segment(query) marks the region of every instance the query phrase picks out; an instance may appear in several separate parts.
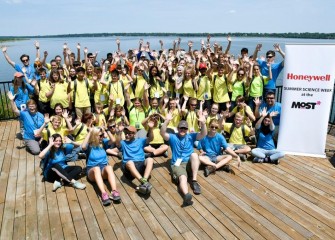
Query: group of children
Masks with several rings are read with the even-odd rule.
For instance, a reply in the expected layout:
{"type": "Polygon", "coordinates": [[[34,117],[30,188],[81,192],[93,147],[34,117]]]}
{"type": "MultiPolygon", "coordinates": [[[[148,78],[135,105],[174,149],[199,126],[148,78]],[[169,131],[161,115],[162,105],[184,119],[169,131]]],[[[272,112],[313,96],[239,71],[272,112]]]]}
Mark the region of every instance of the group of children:
{"type": "Polygon", "coordinates": [[[228,172],[232,170],[228,164],[232,155],[244,161],[251,150],[247,143],[257,142],[257,148],[253,149],[254,162],[277,162],[284,155],[278,152],[274,158],[275,144],[273,136],[279,124],[280,107],[274,100],[276,87],[275,82],[285,63],[274,63],[275,51],[285,56],[278,44],[274,44],[274,49],[267,52],[266,59],[256,59],[262,44],[257,45],[253,56],[249,57],[247,48],[242,48],[240,57],[235,59],[229,53],[232,38],[228,37],[228,48],[224,51],[218,42],[211,43],[208,35],[207,43],[203,42],[200,50],[193,50],[193,42],[188,42],[188,51],[180,48],[180,39],[176,40],[170,50],[165,49],[162,40],[160,50],[150,50],[150,42],[139,41],[139,48],[123,53],[120,49],[120,39],[116,41],[118,51],[100,62],[96,61],[97,54],[88,53],[88,49],[84,48],[84,59],[80,60],[81,46],[77,44],[77,57],[66,44],[63,50],[64,64],[59,54],[47,64],[47,51],[41,59],[39,42],[35,43],[37,57],[32,65],[28,55],[23,54],[20,58],[22,66],[12,61],[7,53],[7,47],[2,47],[5,58],[15,69],[13,84],[8,95],[14,113],[19,116],[22,127],[22,136],[28,150],[43,159],[41,164],[46,180],[54,182],[53,187],[54,192],[65,183],[82,190],[87,186],[76,180],[81,177],[82,171],[80,167],[67,165],[67,161],[74,161],[83,157],[87,158],[86,173],[89,180],[97,184],[104,205],[109,205],[111,200],[120,201],[113,170],[108,163],[108,154],[122,159],[122,169],[126,177],[131,180],[135,178],[141,183],[136,188],[140,193],[149,194],[152,188],[148,180],[153,164],[153,157],[160,156],[168,157],[169,142],[161,131],[162,124],[167,121],[166,132],[180,137],[180,123],[190,133],[198,133],[204,129],[199,118],[203,119],[207,129],[211,129],[205,138],[194,140],[194,146],[200,150],[200,162],[206,165],[205,177],[222,167],[228,172]],[[111,190],[110,196],[103,183],[104,178],[108,180],[111,190]],[[211,143],[210,139],[217,133],[219,138],[211,143]],[[224,149],[229,154],[224,156],[224,149]],[[230,139],[227,144],[225,138],[230,139]]]}

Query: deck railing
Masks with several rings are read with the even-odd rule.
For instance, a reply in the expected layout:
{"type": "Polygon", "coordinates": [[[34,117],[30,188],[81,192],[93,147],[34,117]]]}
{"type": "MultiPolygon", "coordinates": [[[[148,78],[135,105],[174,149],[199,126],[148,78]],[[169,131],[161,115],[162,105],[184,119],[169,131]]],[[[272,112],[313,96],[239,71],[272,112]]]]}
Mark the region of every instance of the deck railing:
{"type": "MultiPolygon", "coordinates": [[[[0,120],[5,120],[12,119],[16,118],[16,117],[11,108],[10,103],[10,102],[7,96],[7,92],[9,91],[9,88],[12,83],[12,81],[8,81],[4,82],[0,82],[0,120]]],[[[335,99],[335,95],[333,94],[331,109],[331,111],[329,117],[329,123],[334,123],[335,119],[335,112],[334,107],[335,107],[334,103],[335,99]]],[[[282,91],[283,87],[281,86],[277,86],[276,89],[276,101],[281,102],[282,100],[282,91]]]]}
{"type": "Polygon", "coordinates": [[[7,96],[7,92],[9,91],[9,87],[12,85],[12,81],[7,81],[5,82],[0,82],[0,120],[7,120],[16,118],[15,114],[13,112],[11,107],[10,102],[7,96]]]}

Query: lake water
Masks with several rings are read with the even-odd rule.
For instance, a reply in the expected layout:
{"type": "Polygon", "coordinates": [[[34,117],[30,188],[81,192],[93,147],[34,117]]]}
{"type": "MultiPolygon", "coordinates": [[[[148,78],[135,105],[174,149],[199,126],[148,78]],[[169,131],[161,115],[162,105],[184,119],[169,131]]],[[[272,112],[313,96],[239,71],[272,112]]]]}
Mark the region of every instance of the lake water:
{"type": "MultiPolygon", "coordinates": [[[[47,59],[47,63],[57,55],[62,55],[63,44],[66,42],[72,51],[76,52],[76,46],[78,42],[81,43],[82,48],[87,47],[90,53],[91,52],[99,51],[98,59],[105,58],[107,53],[116,51],[116,37],[85,37],[81,38],[50,38],[32,39],[20,41],[7,42],[3,44],[9,47],[7,51],[11,59],[15,62],[21,64],[19,57],[24,53],[29,55],[31,60],[35,59],[36,53],[34,45],[35,40],[39,40],[40,46],[41,56],[43,56],[43,51],[47,50],[49,54],[47,59]]],[[[244,47],[249,48],[249,56],[253,53],[255,47],[258,43],[262,43],[263,45],[262,49],[258,56],[264,56],[267,50],[273,49],[273,43],[279,43],[282,49],[285,50],[285,44],[302,43],[302,44],[315,43],[325,44],[330,43],[334,43],[334,40],[295,39],[273,38],[255,38],[233,37],[230,53],[236,56],[240,53],[240,49],[244,47]]],[[[172,48],[172,42],[178,38],[174,36],[158,37],[150,36],[150,37],[140,37],[120,37],[121,43],[121,50],[125,52],[129,49],[137,49],[139,40],[141,38],[146,42],[149,41],[151,45],[151,49],[160,49],[159,40],[163,40],[165,48],[172,48]]],[[[0,62],[0,81],[8,81],[13,78],[14,70],[7,62],[1,53],[0,62]]],[[[182,37],[181,47],[188,50],[187,41],[191,39],[194,43],[194,49],[200,49],[200,43],[201,39],[207,40],[205,37],[182,37]]],[[[212,44],[216,41],[220,43],[224,49],[227,45],[227,41],[226,37],[213,37],[211,40],[212,44]]],[[[281,57],[278,53],[276,56],[276,61],[282,61],[281,57]]],[[[277,85],[281,85],[282,76],[280,74],[277,85]]]]}

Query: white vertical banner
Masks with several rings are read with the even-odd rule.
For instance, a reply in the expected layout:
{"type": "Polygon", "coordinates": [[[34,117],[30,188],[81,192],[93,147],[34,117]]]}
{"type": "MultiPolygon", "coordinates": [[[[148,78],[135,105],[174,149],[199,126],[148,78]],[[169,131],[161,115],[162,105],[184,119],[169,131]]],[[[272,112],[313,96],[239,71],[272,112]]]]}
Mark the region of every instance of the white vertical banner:
{"type": "Polygon", "coordinates": [[[330,111],[334,84],[335,70],[335,45],[318,45],[286,45],[285,50],[285,65],[283,78],[282,107],[279,132],[278,149],[290,154],[318,157],[325,157],[325,150],[328,122],[330,111]]]}

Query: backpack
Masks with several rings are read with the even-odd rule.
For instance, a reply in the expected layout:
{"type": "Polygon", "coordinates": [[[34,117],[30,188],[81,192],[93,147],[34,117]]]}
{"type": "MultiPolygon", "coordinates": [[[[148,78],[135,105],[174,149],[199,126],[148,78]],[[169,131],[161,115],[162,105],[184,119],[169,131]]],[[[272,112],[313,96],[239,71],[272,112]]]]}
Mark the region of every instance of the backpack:
{"type": "MultiPolygon", "coordinates": [[[[122,81],[119,80],[117,81],[121,83],[122,92],[124,95],[124,85],[122,81]]],[[[109,94],[110,93],[111,85],[112,85],[112,81],[110,81],[108,89],[109,94]]]]}
{"type": "MultiPolygon", "coordinates": [[[[227,139],[228,141],[232,135],[232,134],[235,129],[235,127],[236,127],[234,123],[232,123],[232,125],[230,129],[229,134],[228,132],[225,136],[227,139]]],[[[241,125],[242,130],[242,134],[243,138],[245,141],[246,142],[250,142],[250,140],[249,136],[246,136],[245,131],[244,124],[241,125]]]]}

